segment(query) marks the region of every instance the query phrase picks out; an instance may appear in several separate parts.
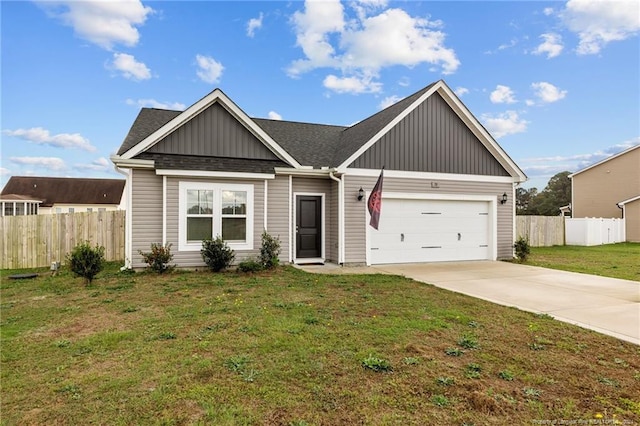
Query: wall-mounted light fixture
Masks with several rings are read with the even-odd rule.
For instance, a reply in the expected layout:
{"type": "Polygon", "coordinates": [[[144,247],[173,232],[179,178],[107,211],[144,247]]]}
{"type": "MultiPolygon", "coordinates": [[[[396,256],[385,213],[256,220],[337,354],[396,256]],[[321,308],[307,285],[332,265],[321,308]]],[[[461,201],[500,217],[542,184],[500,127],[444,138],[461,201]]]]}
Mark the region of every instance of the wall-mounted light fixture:
{"type": "Polygon", "coordinates": [[[362,187],[358,190],[358,194],[357,199],[358,201],[362,201],[364,197],[364,191],[362,187]]]}
{"type": "Polygon", "coordinates": [[[500,200],[501,205],[506,203],[508,198],[507,199],[507,194],[505,193],[504,192],[500,200]]]}

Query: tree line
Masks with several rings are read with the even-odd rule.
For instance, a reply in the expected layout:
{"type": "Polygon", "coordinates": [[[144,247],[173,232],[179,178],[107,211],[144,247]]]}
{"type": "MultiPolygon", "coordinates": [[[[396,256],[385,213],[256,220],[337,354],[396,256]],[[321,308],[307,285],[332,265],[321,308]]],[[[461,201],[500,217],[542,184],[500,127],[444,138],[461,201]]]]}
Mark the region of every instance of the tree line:
{"type": "Polygon", "coordinates": [[[516,188],[516,215],[531,215],[556,216],[561,214],[560,207],[565,206],[571,203],[571,181],[569,177],[570,171],[563,171],[551,177],[546,187],[540,192],[534,187],[529,189],[521,188],[516,188]]]}

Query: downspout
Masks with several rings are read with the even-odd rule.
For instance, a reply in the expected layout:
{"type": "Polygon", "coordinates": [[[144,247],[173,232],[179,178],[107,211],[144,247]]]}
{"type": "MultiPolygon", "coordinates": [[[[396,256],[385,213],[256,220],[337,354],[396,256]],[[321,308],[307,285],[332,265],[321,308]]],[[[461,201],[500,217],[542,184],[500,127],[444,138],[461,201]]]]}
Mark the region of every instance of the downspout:
{"type": "Polygon", "coordinates": [[[344,191],[344,181],[340,178],[335,177],[332,170],[329,174],[330,178],[338,183],[338,245],[339,243],[338,252],[338,262],[340,265],[344,264],[344,199],[343,195],[344,191]]]}
{"type": "Polygon", "coordinates": [[[131,248],[132,240],[131,242],[132,234],[131,235],[132,227],[132,198],[131,196],[132,192],[131,188],[132,180],[132,174],[119,168],[114,163],[114,168],[117,173],[124,175],[126,179],[125,190],[126,204],[125,215],[125,264],[119,269],[124,270],[132,269],[132,252],[131,248]]]}

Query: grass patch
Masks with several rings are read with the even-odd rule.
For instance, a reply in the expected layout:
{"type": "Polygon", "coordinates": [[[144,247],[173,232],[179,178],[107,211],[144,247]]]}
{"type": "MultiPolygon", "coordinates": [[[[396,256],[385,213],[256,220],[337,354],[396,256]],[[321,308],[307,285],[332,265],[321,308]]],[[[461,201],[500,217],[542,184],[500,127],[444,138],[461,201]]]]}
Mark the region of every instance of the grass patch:
{"type": "Polygon", "coordinates": [[[87,424],[214,424],[226,425],[413,424],[529,424],[532,419],[585,419],[601,412],[605,420],[640,422],[640,353],[635,345],[551,319],[479,300],[400,277],[383,275],[314,275],[286,267],[250,274],[177,271],[163,276],[149,273],[119,274],[117,265],[107,266],[89,288],[62,270],[56,277],[46,273],[28,282],[0,281],[0,365],[3,424],[72,424],[80,419],[87,424]],[[530,348],[532,342],[546,346],[543,351],[530,348]]]}
{"type": "Polygon", "coordinates": [[[531,265],[582,273],[631,280],[640,281],[640,243],[620,243],[597,246],[569,246],[531,247],[531,254],[526,263],[531,265]]]}

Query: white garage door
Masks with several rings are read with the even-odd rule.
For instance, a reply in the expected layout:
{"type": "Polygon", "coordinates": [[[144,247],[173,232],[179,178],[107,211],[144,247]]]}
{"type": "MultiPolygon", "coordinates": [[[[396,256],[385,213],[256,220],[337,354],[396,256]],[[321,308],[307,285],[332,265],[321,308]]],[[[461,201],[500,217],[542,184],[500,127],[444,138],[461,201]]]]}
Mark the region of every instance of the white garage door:
{"type": "Polygon", "coordinates": [[[490,205],[489,201],[463,201],[402,199],[384,198],[382,204],[382,209],[378,231],[368,225],[369,251],[369,264],[475,260],[491,259],[490,234],[491,224],[490,205]]]}

